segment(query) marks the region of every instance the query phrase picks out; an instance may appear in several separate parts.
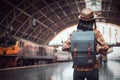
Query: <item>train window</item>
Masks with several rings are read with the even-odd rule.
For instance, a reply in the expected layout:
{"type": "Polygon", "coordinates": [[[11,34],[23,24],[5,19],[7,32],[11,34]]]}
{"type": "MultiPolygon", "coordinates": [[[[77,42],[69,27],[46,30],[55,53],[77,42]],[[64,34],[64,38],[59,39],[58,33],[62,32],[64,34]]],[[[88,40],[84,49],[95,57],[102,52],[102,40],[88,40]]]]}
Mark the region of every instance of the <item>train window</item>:
{"type": "Polygon", "coordinates": [[[24,42],[22,42],[20,41],[18,45],[20,46],[18,47],[23,47],[24,46],[24,42]]]}
{"type": "Polygon", "coordinates": [[[6,44],[6,45],[13,46],[11,45],[15,45],[17,40],[15,38],[11,37],[6,37],[6,42],[5,40],[6,44]]]}
{"type": "Polygon", "coordinates": [[[0,46],[3,46],[5,42],[3,38],[4,37],[0,37],[0,46]]]}
{"type": "Polygon", "coordinates": [[[15,45],[17,40],[11,37],[9,37],[3,36],[5,37],[1,37],[0,40],[0,46],[5,47],[7,47],[15,45]]]}

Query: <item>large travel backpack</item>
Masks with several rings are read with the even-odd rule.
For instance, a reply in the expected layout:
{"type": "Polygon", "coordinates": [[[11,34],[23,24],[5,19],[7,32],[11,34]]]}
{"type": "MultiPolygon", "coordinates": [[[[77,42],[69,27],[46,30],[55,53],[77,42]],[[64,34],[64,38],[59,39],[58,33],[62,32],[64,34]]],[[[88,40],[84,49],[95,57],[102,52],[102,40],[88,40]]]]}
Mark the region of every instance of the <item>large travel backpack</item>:
{"type": "Polygon", "coordinates": [[[92,31],[86,31],[78,30],[77,32],[73,32],[71,36],[71,51],[73,59],[73,64],[78,66],[81,67],[88,67],[94,65],[96,62],[96,40],[95,33],[92,31]]]}

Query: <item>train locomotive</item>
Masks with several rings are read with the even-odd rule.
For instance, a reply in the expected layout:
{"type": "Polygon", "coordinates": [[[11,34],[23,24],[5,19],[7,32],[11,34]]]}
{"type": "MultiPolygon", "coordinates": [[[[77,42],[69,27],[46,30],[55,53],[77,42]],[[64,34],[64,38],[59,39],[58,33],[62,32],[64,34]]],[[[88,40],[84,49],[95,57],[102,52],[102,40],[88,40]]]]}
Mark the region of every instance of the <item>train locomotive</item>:
{"type": "Polygon", "coordinates": [[[71,54],[67,52],[56,50],[53,46],[43,45],[36,44],[30,41],[26,40],[11,36],[1,36],[0,39],[0,68],[12,67],[17,66],[25,66],[30,65],[41,64],[45,64],[61,61],[68,61],[72,60],[71,54]]]}
{"type": "Polygon", "coordinates": [[[5,67],[17,65],[13,62],[15,62],[17,53],[19,52],[20,48],[18,47],[19,43],[17,40],[17,39],[14,38],[9,36],[4,36],[0,37],[0,67],[5,67]]]}

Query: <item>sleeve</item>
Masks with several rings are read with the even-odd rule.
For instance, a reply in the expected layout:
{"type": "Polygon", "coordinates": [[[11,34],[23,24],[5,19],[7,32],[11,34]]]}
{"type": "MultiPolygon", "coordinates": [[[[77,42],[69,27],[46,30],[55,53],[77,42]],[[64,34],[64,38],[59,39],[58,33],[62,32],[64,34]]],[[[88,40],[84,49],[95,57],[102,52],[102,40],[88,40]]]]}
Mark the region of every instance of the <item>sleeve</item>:
{"type": "Polygon", "coordinates": [[[107,51],[109,47],[106,43],[101,33],[99,32],[101,31],[96,30],[95,32],[97,40],[97,52],[100,52],[102,54],[107,54],[107,51]]]}
{"type": "Polygon", "coordinates": [[[63,51],[67,51],[70,52],[70,48],[71,40],[71,36],[69,36],[67,40],[63,43],[62,48],[63,51]]]}
{"type": "Polygon", "coordinates": [[[75,29],[69,36],[67,40],[63,43],[62,48],[63,51],[66,51],[70,52],[70,47],[71,49],[70,45],[71,47],[71,36],[73,32],[77,32],[76,31],[75,29]]]}

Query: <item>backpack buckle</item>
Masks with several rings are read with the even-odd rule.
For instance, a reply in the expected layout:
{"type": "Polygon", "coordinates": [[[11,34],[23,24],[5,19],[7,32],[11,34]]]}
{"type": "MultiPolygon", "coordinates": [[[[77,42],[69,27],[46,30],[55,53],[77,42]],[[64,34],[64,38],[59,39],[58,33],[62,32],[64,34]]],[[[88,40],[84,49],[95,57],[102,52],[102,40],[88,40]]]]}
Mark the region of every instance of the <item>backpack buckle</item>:
{"type": "Polygon", "coordinates": [[[78,44],[74,43],[74,59],[76,59],[76,55],[77,49],[77,45],[78,44]]]}
{"type": "Polygon", "coordinates": [[[91,56],[91,51],[90,53],[91,49],[91,46],[89,42],[88,45],[88,57],[90,60],[91,56]]]}

